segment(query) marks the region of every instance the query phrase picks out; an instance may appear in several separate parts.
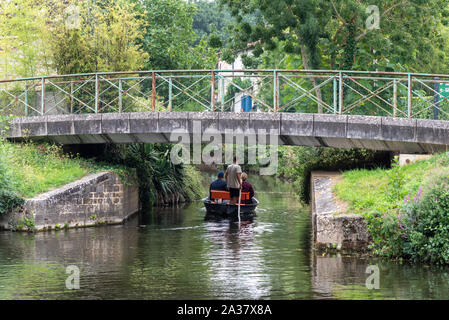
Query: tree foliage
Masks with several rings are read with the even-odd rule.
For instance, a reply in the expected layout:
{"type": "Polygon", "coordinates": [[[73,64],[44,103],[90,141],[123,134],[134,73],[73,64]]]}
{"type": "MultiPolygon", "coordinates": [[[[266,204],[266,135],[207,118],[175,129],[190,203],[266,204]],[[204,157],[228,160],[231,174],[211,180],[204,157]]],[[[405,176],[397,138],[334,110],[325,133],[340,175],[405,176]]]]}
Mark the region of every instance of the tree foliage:
{"type": "Polygon", "coordinates": [[[146,23],[142,36],[141,43],[144,51],[150,55],[145,64],[145,69],[188,69],[214,67],[216,63],[216,55],[214,50],[210,50],[204,41],[195,46],[194,43],[197,38],[193,28],[193,19],[196,13],[196,5],[182,0],[142,0],[137,2],[146,23]]]}
{"type": "Polygon", "coordinates": [[[37,0],[22,0],[20,1],[0,1],[0,74],[2,79],[9,78],[14,78],[20,76],[34,76],[46,70],[45,65],[47,49],[45,38],[45,20],[42,7],[37,0]]]}
{"type": "Polygon", "coordinates": [[[22,0],[18,1],[1,1],[0,6],[0,70],[3,74],[2,78],[13,77],[24,77],[55,73],[62,74],[69,74],[93,72],[126,71],[148,69],[169,69],[214,68],[217,60],[216,50],[209,47],[207,39],[198,39],[193,28],[193,18],[196,12],[196,5],[180,0],[110,0],[80,0],[22,0]]]}
{"type": "Polygon", "coordinates": [[[220,0],[221,3],[227,6],[238,21],[233,30],[234,40],[231,46],[234,50],[252,46],[254,56],[259,57],[266,51],[271,52],[281,44],[286,55],[297,55],[301,57],[302,69],[350,69],[396,71],[408,70],[424,72],[446,72],[448,59],[446,53],[448,45],[447,24],[448,7],[447,2],[440,0],[423,1],[419,0],[402,1],[394,0],[381,1],[335,0],[282,0],[273,2],[268,0],[220,0]],[[380,21],[379,28],[371,27],[366,23],[371,21],[373,12],[367,9],[373,5],[378,7],[380,21]],[[251,24],[242,19],[246,14],[260,12],[261,17],[251,24]]]}
{"type": "Polygon", "coordinates": [[[359,1],[352,0],[340,1],[328,1],[329,21],[326,25],[321,47],[327,54],[324,63],[331,68],[367,70],[396,71],[433,72],[446,73],[448,60],[444,48],[448,48],[447,27],[447,18],[449,6],[446,1],[437,0],[425,1],[420,0],[402,1],[395,0],[359,1]],[[379,23],[378,28],[368,28],[372,22],[374,12],[370,10],[374,4],[379,10],[379,23]]]}
{"type": "Polygon", "coordinates": [[[64,1],[56,2],[48,15],[48,20],[56,22],[49,26],[51,44],[55,69],[61,74],[69,74],[100,71],[107,72],[113,71],[136,70],[142,69],[148,56],[142,49],[138,42],[142,37],[141,33],[146,23],[136,10],[136,5],[125,0],[117,0],[93,2],[88,0],[70,2],[64,1]],[[76,8],[71,12],[67,12],[70,7],[76,8]],[[74,19],[73,24],[68,23],[70,19],[74,19]]]}
{"type": "Polygon", "coordinates": [[[192,1],[198,8],[193,20],[193,28],[197,36],[198,41],[204,37],[207,37],[213,35],[213,41],[225,41],[229,40],[230,34],[227,29],[232,25],[234,20],[227,8],[218,4],[219,2],[203,0],[192,1]]]}

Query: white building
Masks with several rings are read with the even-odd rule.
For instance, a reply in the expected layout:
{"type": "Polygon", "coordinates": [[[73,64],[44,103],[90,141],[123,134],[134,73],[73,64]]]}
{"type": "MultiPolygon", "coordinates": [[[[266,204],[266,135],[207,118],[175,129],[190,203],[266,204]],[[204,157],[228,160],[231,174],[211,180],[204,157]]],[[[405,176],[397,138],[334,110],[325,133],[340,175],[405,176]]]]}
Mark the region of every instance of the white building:
{"type": "Polygon", "coordinates": [[[251,96],[254,105],[254,96],[256,96],[258,87],[257,78],[245,76],[241,70],[245,70],[245,67],[242,60],[242,56],[246,54],[247,55],[252,52],[252,48],[248,48],[238,52],[237,57],[234,62],[230,64],[223,60],[219,59],[217,69],[222,70],[232,70],[232,72],[218,72],[218,87],[217,100],[220,106],[224,104],[228,104],[229,100],[225,102],[225,98],[227,90],[231,84],[232,80],[237,78],[241,78],[241,80],[245,80],[250,79],[252,84],[249,88],[241,88],[244,89],[248,89],[235,94],[234,99],[232,110],[235,112],[241,112],[241,103],[243,95],[247,95],[251,96]]]}

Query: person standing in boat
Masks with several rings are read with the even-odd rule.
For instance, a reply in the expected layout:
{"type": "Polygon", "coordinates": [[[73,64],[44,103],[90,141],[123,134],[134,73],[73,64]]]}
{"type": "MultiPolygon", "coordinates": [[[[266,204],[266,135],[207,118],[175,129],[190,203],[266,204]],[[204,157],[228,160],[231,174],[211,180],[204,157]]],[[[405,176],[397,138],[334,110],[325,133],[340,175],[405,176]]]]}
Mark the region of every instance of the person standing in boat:
{"type": "Polygon", "coordinates": [[[223,191],[227,191],[227,184],[225,180],[224,182],[224,173],[223,171],[219,171],[217,177],[217,179],[210,184],[210,197],[209,197],[211,201],[212,201],[216,200],[212,198],[212,194],[211,192],[212,190],[223,191]]]}
{"type": "Polygon", "coordinates": [[[234,156],[233,160],[233,164],[229,165],[227,168],[226,172],[225,177],[230,194],[230,200],[229,204],[231,205],[235,205],[238,203],[238,199],[240,194],[240,190],[242,185],[242,178],[241,180],[242,171],[241,167],[238,165],[236,156],[234,156]]]}
{"type": "Polygon", "coordinates": [[[252,199],[254,196],[254,191],[253,187],[247,180],[247,175],[244,171],[242,174],[242,193],[247,192],[249,192],[249,200],[245,200],[243,203],[247,204],[251,204],[252,203],[252,199]]]}

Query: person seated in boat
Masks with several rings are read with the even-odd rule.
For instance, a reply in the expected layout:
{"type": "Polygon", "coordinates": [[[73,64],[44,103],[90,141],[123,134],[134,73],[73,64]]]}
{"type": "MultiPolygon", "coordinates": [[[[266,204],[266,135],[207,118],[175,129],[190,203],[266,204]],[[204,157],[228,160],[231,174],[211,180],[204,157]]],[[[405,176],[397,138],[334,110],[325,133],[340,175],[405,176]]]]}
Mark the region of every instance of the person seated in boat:
{"type": "Polygon", "coordinates": [[[233,160],[233,164],[229,165],[227,168],[225,176],[226,181],[229,189],[230,195],[230,200],[229,205],[236,205],[238,202],[238,200],[242,183],[241,178],[242,171],[240,166],[238,165],[236,156],[234,156],[233,160]]]}
{"type": "Polygon", "coordinates": [[[250,204],[252,203],[252,199],[254,196],[254,191],[253,187],[247,180],[247,175],[244,171],[241,176],[242,180],[242,193],[247,192],[249,192],[249,200],[242,201],[242,203],[246,204],[250,204]]]}
{"type": "Polygon", "coordinates": [[[212,190],[223,191],[228,191],[226,182],[224,179],[224,173],[223,171],[219,171],[217,177],[217,179],[210,184],[210,200],[212,201],[216,200],[212,198],[212,194],[211,192],[212,190]]]}

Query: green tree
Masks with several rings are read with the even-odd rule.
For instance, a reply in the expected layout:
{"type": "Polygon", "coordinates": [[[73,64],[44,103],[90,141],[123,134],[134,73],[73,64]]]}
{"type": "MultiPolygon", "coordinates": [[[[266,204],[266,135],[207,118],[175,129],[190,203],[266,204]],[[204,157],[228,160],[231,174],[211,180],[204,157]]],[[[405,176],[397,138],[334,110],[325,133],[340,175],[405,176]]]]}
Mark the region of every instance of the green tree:
{"type": "Polygon", "coordinates": [[[254,48],[253,55],[258,58],[264,51],[272,51],[280,44],[287,55],[300,55],[303,69],[320,69],[325,68],[345,70],[351,69],[401,71],[405,68],[412,71],[427,72],[447,71],[447,58],[448,34],[447,21],[449,7],[444,0],[432,0],[428,1],[416,0],[404,1],[386,0],[283,0],[274,2],[267,0],[219,0],[229,8],[238,21],[233,30],[235,37],[230,47],[235,50],[244,48],[251,44],[254,48]],[[250,23],[244,20],[244,15],[259,12],[262,17],[250,23]],[[379,9],[379,29],[371,22],[376,22],[372,5],[379,9]]]}
{"type": "Polygon", "coordinates": [[[142,0],[137,2],[146,22],[141,41],[143,50],[150,55],[145,64],[145,69],[149,70],[154,69],[184,69],[215,66],[216,61],[209,58],[215,56],[214,52],[208,49],[205,43],[200,43],[197,47],[193,45],[197,37],[193,28],[193,18],[196,13],[196,5],[181,0],[142,0]]]}
{"type": "MultiPolygon", "coordinates": [[[[252,54],[256,57],[260,56],[265,50],[271,51],[276,48],[277,40],[287,42],[285,49],[287,53],[294,53],[301,54],[304,69],[316,69],[320,67],[321,61],[321,54],[319,46],[319,42],[322,31],[323,20],[323,16],[319,7],[321,1],[315,0],[298,0],[294,1],[288,0],[284,1],[254,0],[247,1],[239,0],[220,0],[222,4],[227,5],[231,11],[232,15],[236,17],[238,23],[235,26],[233,31],[235,35],[231,44],[233,50],[237,50],[244,49],[251,45],[254,49],[252,54]],[[244,19],[246,15],[259,13],[258,17],[251,23],[244,19]]],[[[321,92],[318,88],[315,93],[320,100],[321,98],[321,92]]],[[[235,58],[231,55],[224,55],[229,61],[235,58]]],[[[316,80],[311,78],[312,85],[316,87],[316,80]]],[[[322,112],[322,107],[320,103],[318,106],[319,112],[322,112]]]]}
{"type": "Polygon", "coordinates": [[[34,0],[23,0],[19,1],[0,1],[0,74],[2,79],[9,78],[24,77],[35,76],[46,71],[46,60],[47,48],[44,36],[45,21],[42,7],[38,1],[34,0]]]}
{"type": "Polygon", "coordinates": [[[197,42],[204,37],[207,37],[213,35],[217,36],[220,41],[227,41],[231,35],[227,31],[233,21],[230,13],[227,8],[219,5],[218,2],[203,0],[192,1],[198,8],[193,20],[193,28],[197,36],[197,42]]]}
{"type": "Polygon", "coordinates": [[[445,51],[448,46],[447,29],[447,18],[449,6],[446,1],[437,0],[425,1],[418,0],[404,1],[390,0],[362,1],[350,0],[342,1],[332,0],[327,2],[328,22],[324,27],[323,39],[320,46],[325,54],[323,65],[332,69],[351,70],[349,69],[387,71],[446,72],[448,60],[445,51]],[[379,26],[373,25],[375,12],[372,6],[378,8],[379,26]]]}
{"type": "Polygon", "coordinates": [[[48,21],[57,21],[49,25],[50,42],[52,48],[54,68],[61,74],[69,74],[102,71],[101,72],[139,70],[143,67],[148,55],[143,51],[141,46],[138,42],[141,38],[141,32],[146,24],[136,9],[136,5],[126,0],[118,0],[93,2],[89,0],[77,1],[60,1],[55,3],[48,15],[48,21]],[[69,19],[74,19],[73,24],[68,23],[69,19]]]}
{"type": "MultiPolygon", "coordinates": [[[[231,53],[247,47],[253,48],[252,54],[243,58],[245,65],[254,67],[263,60],[265,68],[277,68],[276,62],[282,62],[282,57],[299,57],[300,65],[295,58],[289,60],[294,63],[296,68],[311,69],[369,70],[390,71],[445,72],[448,64],[447,55],[448,39],[447,16],[448,4],[441,0],[424,1],[420,0],[403,1],[315,0],[283,0],[279,1],[257,0],[220,0],[220,3],[227,6],[237,21],[233,29],[233,40],[223,52],[223,58],[231,62],[236,57],[231,53]],[[379,9],[379,30],[368,25],[373,17],[372,5],[379,9]],[[250,22],[244,19],[249,14],[258,14],[257,18],[250,22]],[[255,59],[274,54],[274,59],[262,59],[255,63],[255,59]]],[[[326,97],[327,93],[315,88],[315,94],[319,101],[326,97]]],[[[301,84],[309,88],[316,87],[319,81],[311,77],[309,84],[301,84]]],[[[323,111],[322,105],[318,101],[318,113],[323,111]]]]}

